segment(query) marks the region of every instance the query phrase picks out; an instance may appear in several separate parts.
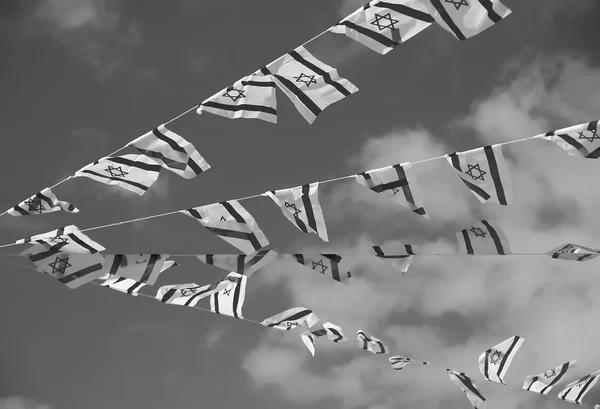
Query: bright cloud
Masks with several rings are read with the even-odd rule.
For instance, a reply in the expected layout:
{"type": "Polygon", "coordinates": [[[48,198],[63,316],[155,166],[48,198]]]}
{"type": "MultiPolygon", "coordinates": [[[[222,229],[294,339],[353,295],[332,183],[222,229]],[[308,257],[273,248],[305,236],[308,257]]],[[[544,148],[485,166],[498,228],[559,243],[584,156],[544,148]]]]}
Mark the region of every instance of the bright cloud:
{"type": "Polygon", "coordinates": [[[39,403],[33,400],[22,397],[16,396],[12,396],[5,398],[0,398],[0,409],[51,409],[51,406],[49,404],[45,404],[39,403]]]}

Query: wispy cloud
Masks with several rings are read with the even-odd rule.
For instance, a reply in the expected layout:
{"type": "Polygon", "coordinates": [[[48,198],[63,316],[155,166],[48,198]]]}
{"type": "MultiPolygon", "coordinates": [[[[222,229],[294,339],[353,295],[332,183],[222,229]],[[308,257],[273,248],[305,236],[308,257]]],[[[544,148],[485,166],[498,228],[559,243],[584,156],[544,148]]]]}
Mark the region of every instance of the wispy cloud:
{"type": "Polygon", "coordinates": [[[18,396],[13,396],[5,398],[0,398],[0,409],[51,409],[51,405],[43,403],[39,403],[34,400],[18,396]]]}

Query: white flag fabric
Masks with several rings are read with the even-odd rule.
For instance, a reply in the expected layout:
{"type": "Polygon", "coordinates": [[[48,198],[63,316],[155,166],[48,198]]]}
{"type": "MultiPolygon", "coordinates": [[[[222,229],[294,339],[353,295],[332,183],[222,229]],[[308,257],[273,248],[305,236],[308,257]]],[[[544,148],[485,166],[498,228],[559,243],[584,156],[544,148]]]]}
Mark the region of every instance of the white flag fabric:
{"type": "Polygon", "coordinates": [[[243,118],[264,120],[273,123],[277,123],[276,98],[275,82],[272,78],[262,75],[258,75],[254,74],[243,78],[239,80],[231,86],[219,92],[202,102],[200,108],[196,111],[200,114],[206,112],[232,119],[243,118]]]}
{"type": "Polygon", "coordinates": [[[300,46],[261,69],[261,73],[272,77],[278,86],[290,99],[304,118],[312,124],[319,114],[328,106],[358,91],[357,87],[346,79],[339,76],[337,70],[320,61],[307,51],[304,47],[300,46]]]}
{"type": "Polygon", "coordinates": [[[210,168],[210,166],[191,143],[179,135],[167,129],[165,125],[161,125],[153,130],[128,143],[127,146],[132,146],[145,155],[164,168],[169,170],[186,179],[192,179],[210,168]]]}
{"type": "Polygon", "coordinates": [[[288,331],[297,327],[302,326],[310,328],[319,322],[319,318],[315,315],[313,311],[304,307],[296,307],[284,311],[271,317],[264,319],[261,323],[263,326],[288,331]]]}
{"type": "Polygon", "coordinates": [[[567,243],[551,250],[545,253],[555,259],[567,260],[572,261],[587,261],[595,258],[600,255],[600,250],[593,249],[583,246],[577,244],[567,243]]]}
{"type": "Polygon", "coordinates": [[[104,274],[108,274],[114,276],[131,279],[137,282],[150,285],[154,285],[160,274],[175,264],[172,262],[167,264],[169,254],[110,254],[104,256],[104,265],[103,270],[104,274]]]}
{"type": "Polygon", "coordinates": [[[498,227],[494,227],[486,220],[482,220],[467,228],[462,230],[456,234],[458,242],[458,253],[475,255],[484,254],[495,254],[502,255],[511,254],[510,246],[504,232],[498,227]]]}
{"type": "Polygon", "coordinates": [[[26,238],[17,240],[15,244],[32,243],[36,243],[41,244],[49,248],[54,247],[58,248],[63,252],[69,253],[92,254],[105,250],[103,246],[95,242],[83,233],[74,225],[70,225],[49,232],[40,234],[26,238]]]}
{"type": "Polygon", "coordinates": [[[78,213],[80,210],[68,202],[58,200],[57,198],[50,188],[45,188],[40,192],[19,203],[7,211],[8,214],[12,216],[24,216],[50,213],[62,210],[69,213],[78,213]]]}
{"type": "Polygon", "coordinates": [[[367,334],[361,330],[357,330],[357,337],[359,348],[366,350],[375,354],[389,354],[389,348],[379,339],[373,336],[367,334]]]}
{"type": "Polygon", "coordinates": [[[210,231],[241,251],[246,254],[251,254],[264,248],[269,245],[269,242],[253,217],[235,200],[223,202],[188,209],[180,212],[193,217],[210,231]]]}
{"type": "Polygon", "coordinates": [[[322,329],[316,331],[310,332],[311,331],[306,331],[300,334],[301,339],[304,344],[307,348],[313,357],[315,356],[316,348],[316,338],[320,336],[324,336],[326,332],[322,329]]]}
{"type": "Polygon", "coordinates": [[[356,181],[376,193],[381,194],[421,216],[427,217],[426,212],[423,206],[423,201],[416,180],[410,171],[411,167],[410,163],[398,164],[381,169],[368,171],[355,175],[356,181]]]}
{"type": "Polygon", "coordinates": [[[38,271],[45,273],[56,279],[69,288],[74,289],[101,277],[102,275],[103,258],[101,254],[82,254],[66,253],[61,250],[61,246],[54,246],[49,249],[42,245],[35,244],[26,252],[30,259],[36,266],[38,271]]]}
{"type": "Polygon", "coordinates": [[[194,307],[198,301],[224,289],[233,287],[233,283],[228,280],[224,280],[217,283],[202,286],[192,283],[186,284],[168,285],[160,287],[155,298],[163,303],[170,304],[194,307]]]}
{"type": "Polygon", "coordinates": [[[384,250],[381,246],[373,246],[373,250],[376,256],[380,258],[384,259],[391,265],[398,270],[405,274],[412,262],[415,254],[414,246],[410,245],[403,245],[404,249],[388,249],[384,250]]]}
{"type": "Polygon", "coordinates": [[[451,33],[459,40],[465,40],[478,34],[496,24],[509,15],[512,12],[498,0],[420,0],[439,25],[451,33]]]}
{"type": "Polygon", "coordinates": [[[121,156],[103,158],[82,168],[75,173],[73,177],[86,177],[105,184],[117,186],[142,196],[158,178],[160,173],[161,167],[152,159],[144,155],[138,155],[130,154],[121,156]]]}
{"type": "Polygon", "coordinates": [[[570,155],[592,159],[596,159],[600,158],[600,129],[598,125],[599,120],[577,125],[549,132],[541,138],[551,141],[555,143],[570,155]]]}
{"type": "Polygon", "coordinates": [[[108,275],[100,278],[102,279],[106,278],[104,282],[99,285],[124,293],[129,294],[133,296],[137,296],[139,291],[147,284],[142,283],[126,278],[116,276],[112,276],[108,275]]]}
{"type": "Polygon", "coordinates": [[[198,255],[197,258],[203,263],[236,273],[251,277],[254,272],[259,270],[264,267],[276,258],[277,254],[271,250],[260,250],[260,251],[247,255],[225,254],[210,254],[198,255]]]}
{"type": "Polygon", "coordinates": [[[487,350],[479,356],[479,368],[484,378],[490,381],[505,384],[504,377],[514,357],[525,340],[518,336],[514,336],[502,342],[487,350]]]}
{"type": "Polygon", "coordinates": [[[486,408],[487,404],[486,399],[477,388],[472,379],[468,377],[465,373],[461,373],[448,369],[446,369],[448,375],[451,380],[461,388],[467,398],[475,409],[482,409],[486,408]]]}
{"type": "Polygon", "coordinates": [[[568,402],[579,404],[582,404],[582,400],[585,395],[594,387],[597,382],[600,375],[600,370],[593,373],[583,377],[578,380],[568,384],[558,395],[559,398],[568,402]]]}
{"type": "Polygon", "coordinates": [[[227,275],[226,280],[234,283],[233,285],[218,292],[210,295],[210,308],[213,313],[231,316],[243,320],[242,309],[245,299],[246,287],[248,276],[235,273],[233,272],[227,275]]]}
{"type": "Polygon", "coordinates": [[[287,254],[282,256],[283,259],[291,259],[320,274],[339,282],[347,282],[351,278],[351,274],[348,270],[347,272],[340,271],[339,263],[342,261],[342,257],[334,254],[287,254]]]}
{"type": "Polygon", "coordinates": [[[482,203],[489,201],[503,205],[509,205],[512,201],[512,184],[507,164],[503,156],[501,149],[501,145],[492,145],[468,151],[454,153],[446,156],[448,162],[467,187],[482,203]]]}
{"type": "Polygon", "coordinates": [[[393,370],[398,371],[404,369],[408,364],[413,363],[424,365],[429,365],[429,362],[423,361],[417,361],[410,358],[408,358],[400,356],[393,356],[389,358],[389,362],[393,370]]]}
{"type": "Polygon", "coordinates": [[[574,368],[577,362],[577,359],[567,362],[560,366],[556,367],[534,376],[527,376],[522,389],[540,394],[547,395],[553,387],[555,385],[565,376],[568,370],[574,368]]]}
{"type": "Polygon", "coordinates": [[[317,330],[311,331],[306,331],[300,334],[302,342],[303,342],[313,357],[315,356],[316,344],[316,340],[321,337],[327,336],[330,341],[337,343],[345,342],[345,338],[343,333],[341,327],[338,326],[329,322],[323,323],[323,328],[317,330]]]}
{"type": "Polygon", "coordinates": [[[426,8],[417,0],[390,0],[384,1],[374,0],[357,10],[329,29],[332,33],[344,34],[350,38],[381,54],[386,54],[401,44],[431,25],[434,21],[433,17],[428,13],[426,8]]]}
{"type": "Polygon", "coordinates": [[[341,343],[346,341],[346,337],[344,336],[342,328],[330,322],[323,323],[323,328],[326,332],[327,338],[331,341],[337,343],[341,343]]]}
{"type": "Polygon", "coordinates": [[[320,237],[323,241],[328,242],[328,236],[323,214],[318,198],[318,192],[319,182],[313,183],[293,188],[267,192],[265,194],[271,198],[281,209],[284,216],[300,230],[305,233],[313,233],[320,237]]]}

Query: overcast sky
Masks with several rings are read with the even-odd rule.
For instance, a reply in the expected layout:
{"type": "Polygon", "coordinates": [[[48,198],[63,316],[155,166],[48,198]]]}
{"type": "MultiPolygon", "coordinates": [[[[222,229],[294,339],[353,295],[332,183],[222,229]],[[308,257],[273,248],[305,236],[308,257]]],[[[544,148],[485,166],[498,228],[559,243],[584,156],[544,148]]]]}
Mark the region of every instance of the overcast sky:
{"type": "MultiPolygon", "coordinates": [[[[600,262],[572,263],[541,257],[419,257],[405,276],[376,259],[356,256],[374,244],[419,244],[427,252],[453,252],[455,232],[485,217],[504,229],[514,252],[544,252],[567,241],[600,248],[598,162],[570,157],[553,144],[537,140],[505,147],[515,192],[513,206],[480,205],[443,160],[414,167],[431,219],[427,221],[349,181],[325,185],[319,192],[329,232],[329,245],[294,228],[267,197],[243,202],[278,252],[340,252],[354,277],[349,287],[332,282],[290,263],[275,262],[250,278],[244,311],[246,317],[257,321],[295,305],[312,308],[321,319],[341,325],[350,341],[342,346],[319,340],[316,357],[312,359],[295,331],[285,333],[201,311],[165,305],[142,297],[136,298],[91,285],[73,291],[34,271],[3,265],[0,281],[0,409],[219,408],[419,409],[468,408],[470,403],[446,375],[444,367],[467,372],[489,399],[489,409],[571,408],[556,398],[558,387],[547,398],[519,390],[524,378],[576,358],[580,360],[569,381],[599,369],[600,262]],[[508,387],[486,382],[478,373],[477,358],[481,352],[514,334],[526,338],[507,375],[508,387]],[[359,328],[382,339],[398,354],[435,363],[436,367],[409,367],[396,374],[385,359],[357,349],[354,337],[359,328]]],[[[361,90],[324,111],[313,125],[308,125],[282,93],[278,93],[279,124],[190,113],[170,127],[193,143],[213,168],[190,181],[167,171],[143,198],[87,179],[72,180],[55,189],[55,194],[82,209],[78,215],[58,213],[33,218],[1,217],[0,244],[70,224],[83,228],[244,196],[521,138],[600,117],[600,54],[595,39],[600,38],[600,7],[595,0],[504,0],[514,14],[477,37],[461,43],[435,25],[383,57],[342,36],[329,33],[306,47],[361,90]]],[[[162,2],[135,0],[5,0],[0,3],[0,80],[4,154],[0,166],[3,210],[116,149],[313,37],[361,5],[361,0],[181,0],[162,2]]],[[[237,252],[184,214],[92,232],[90,236],[112,252],[183,254],[237,252]]],[[[161,276],[157,285],[193,282],[207,285],[225,274],[192,258],[175,258],[183,265],[161,276]]],[[[600,388],[583,399],[589,407],[600,402],[600,388]]],[[[23,247],[3,249],[14,254],[23,247]]]]}

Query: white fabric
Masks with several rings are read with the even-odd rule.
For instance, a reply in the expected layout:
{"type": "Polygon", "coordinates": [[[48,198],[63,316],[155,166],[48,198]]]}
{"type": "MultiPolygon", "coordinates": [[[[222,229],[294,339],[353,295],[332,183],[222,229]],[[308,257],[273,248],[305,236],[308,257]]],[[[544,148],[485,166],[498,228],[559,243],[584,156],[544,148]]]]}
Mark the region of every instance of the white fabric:
{"type": "Polygon", "coordinates": [[[339,265],[342,260],[341,256],[333,254],[284,254],[282,258],[295,261],[316,272],[317,273],[339,282],[347,283],[351,277],[351,273],[348,271],[345,272],[341,270],[339,265]]]}
{"type": "Polygon", "coordinates": [[[498,227],[494,226],[486,220],[483,220],[474,224],[468,228],[462,230],[456,234],[458,242],[458,253],[463,254],[472,254],[476,255],[483,254],[498,254],[500,255],[511,254],[510,245],[503,231],[498,227]]]}
{"type": "Polygon", "coordinates": [[[540,374],[526,377],[522,388],[531,392],[547,395],[553,387],[555,385],[567,374],[568,370],[576,367],[577,359],[574,359],[559,366],[546,371],[540,374]]]}
{"type": "Polygon", "coordinates": [[[32,242],[44,245],[49,248],[54,247],[68,253],[93,254],[105,250],[103,246],[97,243],[83,233],[74,225],[70,225],[55,230],[18,240],[14,243],[19,244],[32,242]]]}
{"type": "Polygon", "coordinates": [[[580,124],[558,130],[549,132],[541,138],[555,143],[572,156],[596,159],[600,158],[600,128],[598,125],[599,121],[592,121],[592,122],[580,124]]]}
{"type": "Polygon", "coordinates": [[[367,350],[375,354],[389,354],[389,348],[379,339],[371,335],[367,335],[363,330],[358,330],[357,335],[358,344],[360,349],[367,350]]]}
{"type": "Polygon", "coordinates": [[[272,328],[288,331],[297,327],[302,326],[310,328],[319,322],[319,318],[310,309],[303,307],[296,307],[284,311],[273,316],[265,319],[260,323],[263,325],[272,328]]]}
{"type": "Polygon", "coordinates": [[[553,258],[557,259],[573,261],[587,261],[595,258],[600,256],[600,250],[592,249],[591,248],[571,243],[568,243],[557,247],[547,252],[546,254],[553,258]]]}
{"type": "Polygon", "coordinates": [[[80,210],[68,202],[58,200],[57,198],[50,188],[46,188],[41,191],[16,205],[7,211],[8,214],[12,216],[22,216],[51,213],[61,210],[70,213],[78,213],[80,210]]]}
{"type": "Polygon", "coordinates": [[[558,395],[559,399],[561,399],[572,403],[581,404],[582,400],[585,396],[595,385],[598,381],[600,374],[600,370],[593,373],[583,377],[578,380],[568,384],[558,395]]]}
{"type": "Polygon", "coordinates": [[[226,280],[233,282],[233,285],[218,292],[210,295],[210,308],[213,313],[226,315],[243,320],[242,309],[245,300],[246,286],[248,277],[243,275],[232,272],[233,273],[228,274],[226,280]]]}
{"type": "Polygon", "coordinates": [[[167,264],[168,254],[110,254],[104,256],[104,263],[103,272],[110,275],[124,278],[128,278],[137,282],[144,283],[150,285],[154,285],[160,274],[174,265],[174,261],[167,264]]]}
{"type": "Polygon", "coordinates": [[[202,286],[192,283],[186,284],[168,285],[160,287],[155,298],[163,303],[186,306],[194,307],[198,301],[224,289],[232,287],[233,283],[229,281],[222,281],[220,282],[202,286]]]}
{"type": "Polygon", "coordinates": [[[525,340],[518,336],[514,336],[502,342],[487,350],[479,356],[479,369],[484,378],[490,381],[505,384],[504,377],[511,364],[514,357],[525,340]]]}

